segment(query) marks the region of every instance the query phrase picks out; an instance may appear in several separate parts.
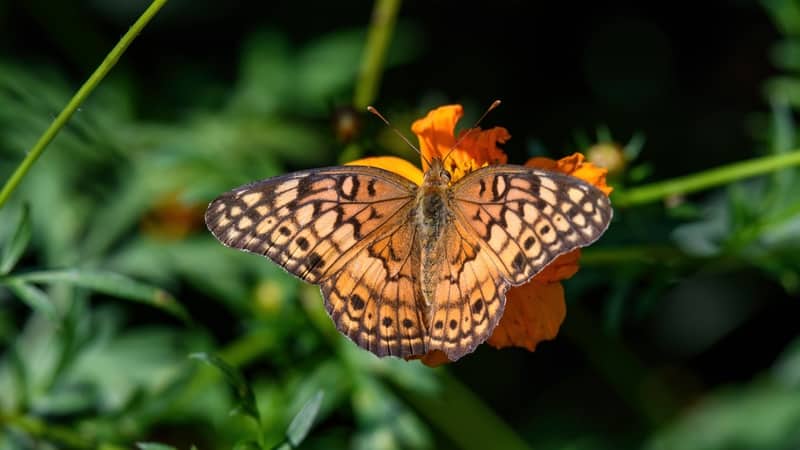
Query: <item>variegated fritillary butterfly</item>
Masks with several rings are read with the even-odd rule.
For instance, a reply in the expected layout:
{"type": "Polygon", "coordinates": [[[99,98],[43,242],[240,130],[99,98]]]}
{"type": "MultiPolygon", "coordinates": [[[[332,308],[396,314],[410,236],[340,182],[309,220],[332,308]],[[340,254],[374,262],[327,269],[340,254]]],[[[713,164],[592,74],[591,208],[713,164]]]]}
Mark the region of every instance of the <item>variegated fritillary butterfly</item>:
{"type": "Polygon", "coordinates": [[[607,195],[584,181],[558,173],[511,165],[486,166],[450,184],[450,176],[439,159],[433,160],[421,186],[387,170],[363,166],[345,166],[306,170],[245,185],[221,195],[210,204],[204,216],[209,230],[225,245],[267,256],[292,274],[308,282],[320,285],[326,309],[340,332],[375,355],[407,357],[440,349],[453,361],[470,352],[489,337],[503,313],[508,288],[525,283],[559,255],[597,240],[611,222],[612,210],[607,195]]]}

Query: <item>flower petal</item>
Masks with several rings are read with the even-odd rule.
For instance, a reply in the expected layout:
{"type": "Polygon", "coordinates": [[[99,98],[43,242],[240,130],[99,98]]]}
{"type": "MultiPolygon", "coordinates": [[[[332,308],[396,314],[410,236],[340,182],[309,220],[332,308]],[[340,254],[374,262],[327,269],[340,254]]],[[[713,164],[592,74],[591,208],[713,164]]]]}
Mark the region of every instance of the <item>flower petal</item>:
{"type": "Polygon", "coordinates": [[[456,181],[467,174],[485,166],[495,164],[503,164],[507,162],[507,156],[496,144],[507,142],[511,136],[505,128],[497,127],[487,130],[473,129],[467,130],[459,136],[461,141],[456,149],[450,153],[445,163],[445,167],[451,175],[452,182],[456,181]]]}
{"type": "Polygon", "coordinates": [[[566,310],[563,288],[559,282],[549,283],[535,280],[524,285],[510,289],[506,297],[505,311],[498,325],[487,342],[497,348],[513,346],[523,347],[533,352],[540,341],[554,339],[566,315],[566,310]]]}
{"type": "Polygon", "coordinates": [[[351,162],[346,163],[346,165],[367,166],[380,168],[400,175],[412,181],[418,185],[421,185],[423,180],[423,174],[418,167],[403,159],[391,156],[384,156],[382,157],[371,157],[359,159],[351,162]]]}
{"type": "Polygon", "coordinates": [[[607,170],[585,161],[585,157],[580,153],[575,153],[556,161],[548,158],[538,157],[529,159],[525,164],[525,166],[557,171],[579,178],[593,185],[608,195],[614,190],[606,184],[606,180],[607,170]]]}
{"type": "Polygon", "coordinates": [[[545,283],[550,283],[560,281],[572,277],[579,269],[578,261],[581,253],[580,249],[576,249],[572,251],[561,255],[539,272],[533,279],[533,280],[545,283]]]}
{"type": "Polygon", "coordinates": [[[415,121],[412,125],[411,129],[418,137],[421,154],[423,162],[423,171],[427,171],[428,167],[426,162],[436,158],[441,159],[452,149],[456,142],[454,134],[455,126],[463,115],[463,107],[460,105],[445,105],[432,110],[423,118],[415,121]]]}
{"type": "Polygon", "coordinates": [[[505,143],[512,137],[504,127],[496,127],[486,130],[474,129],[466,131],[458,148],[466,149],[479,167],[487,165],[504,164],[507,162],[507,155],[496,145],[505,143]]]}
{"type": "Polygon", "coordinates": [[[437,367],[451,362],[443,351],[439,350],[432,350],[424,355],[420,355],[414,356],[408,359],[420,359],[422,363],[430,367],[437,367]]]}
{"type": "Polygon", "coordinates": [[[507,142],[511,136],[505,128],[497,127],[487,130],[476,128],[466,130],[456,139],[454,135],[455,125],[463,115],[463,108],[459,105],[446,105],[430,111],[426,117],[415,121],[412,125],[412,131],[418,136],[422,158],[423,172],[428,169],[427,161],[434,159],[442,159],[446,156],[445,167],[451,175],[451,181],[455,182],[468,173],[490,164],[504,164],[507,160],[506,154],[497,145],[507,142]]]}

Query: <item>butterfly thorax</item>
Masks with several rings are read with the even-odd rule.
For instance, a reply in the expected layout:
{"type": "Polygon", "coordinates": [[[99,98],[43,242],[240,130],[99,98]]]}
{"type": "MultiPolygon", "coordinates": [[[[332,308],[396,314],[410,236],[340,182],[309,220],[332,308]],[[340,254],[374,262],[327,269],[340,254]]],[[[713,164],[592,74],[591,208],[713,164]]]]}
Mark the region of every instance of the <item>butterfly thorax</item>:
{"type": "Polygon", "coordinates": [[[449,206],[449,188],[450,176],[443,167],[440,160],[436,159],[431,162],[429,170],[425,174],[423,183],[418,192],[416,216],[416,224],[420,245],[420,266],[421,289],[426,306],[430,307],[434,302],[435,287],[440,276],[440,270],[446,259],[443,236],[453,218],[449,206]]]}

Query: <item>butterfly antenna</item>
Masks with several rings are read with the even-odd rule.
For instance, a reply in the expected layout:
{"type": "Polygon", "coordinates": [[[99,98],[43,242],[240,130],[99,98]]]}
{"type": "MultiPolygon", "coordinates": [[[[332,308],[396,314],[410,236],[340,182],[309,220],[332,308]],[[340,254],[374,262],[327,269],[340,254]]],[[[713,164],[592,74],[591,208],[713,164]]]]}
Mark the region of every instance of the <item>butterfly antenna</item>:
{"type": "Polygon", "coordinates": [[[482,115],[474,124],[474,125],[461,135],[461,136],[442,159],[443,164],[449,156],[453,152],[466,136],[477,129],[479,125],[482,121],[488,114],[490,112],[496,108],[502,103],[499,99],[493,102],[486,110],[482,115]]]}
{"type": "Polygon", "coordinates": [[[396,133],[403,141],[420,155],[425,161],[429,166],[430,163],[416,146],[415,146],[395,127],[382,115],[372,106],[367,106],[367,111],[373,114],[383,121],[386,125],[396,133]]]}

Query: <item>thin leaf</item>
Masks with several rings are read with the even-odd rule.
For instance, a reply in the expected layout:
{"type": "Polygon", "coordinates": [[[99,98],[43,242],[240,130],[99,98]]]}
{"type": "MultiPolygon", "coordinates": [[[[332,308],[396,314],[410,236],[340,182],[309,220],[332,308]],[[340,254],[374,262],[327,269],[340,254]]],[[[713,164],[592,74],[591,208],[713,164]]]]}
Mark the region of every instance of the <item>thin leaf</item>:
{"type": "Polygon", "coordinates": [[[287,440],[293,447],[297,447],[305,439],[308,434],[319,411],[322,400],[324,395],[322,391],[318,391],[309,401],[307,401],[291,422],[287,430],[286,435],[287,440]]]}
{"type": "Polygon", "coordinates": [[[21,257],[31,238],[31,227],[29,211],[29,207],[26,203],[22,209],[21,213],[12,238],[8,241],[7,245],[3,248],[2,258],[0,258],[0,275],[8,274],[13,268],[21,257]]]}
{"type": "Polygon", "coordinates": [[[636,159],[639,155],[645,144],[646,140],[645,135],[641,132],[638,131],[633,134],[628,143],[624,146],[624,150],[623,150],[626,161],[632,161],[636,159]]]}
{"type": "Polygon", "coordinates": [[[135,445],[141,450],[178,450],[174,447],[169,445],[159,443],[151,442],[140,442],[135,445]]]}
{"type": "Polygon", "coordinates": [[[15,387],[12,391],[15,398],[17,410],[24,410],[28,407],[29,401],[29,375],[25,362],[20,355],[16,344],[13,344],[8,347],[8,362],[11,369],[15,387]]]}
{"type": "Polygon", "coordinates": [[[56,322],[59,318],[54,304],[45,292],[40,289],[25,282],[17,278],[9,278],[3,282],[17,297],[29,306],[33,310],[42,314],[50,320],[56,322]]]}
{"type": "Polygon", "coordinates": [[[233,388],[239,404],[232,412],[237,412],[241,411],[255,419],[260,425],[260,414],[257,407],[254,394],[250,386],[238,370],[216,355],[201,352],[189,355],[190,358],[202,361],[218,369],[224,376],[228,384],[233,388]]]}
{"type": "Polygon", "coordinates": [[[79,270],[74,270],[32,272],[12,278],[19,280],[34,283],[68,283],[75,286],[83,287],[115,297],[143,303],[153,306],[177,317],[186,322],[191,320],[185,309],[167,292],[159,288],[142,283],[120,274],[106,271],[86,270],[79,270]]]}

